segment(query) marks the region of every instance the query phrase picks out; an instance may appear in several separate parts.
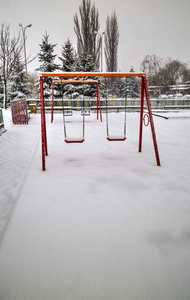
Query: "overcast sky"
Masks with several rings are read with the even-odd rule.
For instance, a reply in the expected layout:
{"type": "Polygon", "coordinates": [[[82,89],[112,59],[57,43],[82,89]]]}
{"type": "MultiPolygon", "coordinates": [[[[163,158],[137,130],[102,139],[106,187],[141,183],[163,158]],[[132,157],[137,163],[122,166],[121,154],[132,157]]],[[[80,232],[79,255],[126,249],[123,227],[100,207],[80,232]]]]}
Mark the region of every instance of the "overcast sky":
{"type": "MultiPolygon", "coordinates": [[[[128,72],[132,65],[137,73],[140,69],[140,65],[144,58],[148,54],[155,54],[165,59],[171,57],[186,63],[190,63],[190,0],[98,0],[94,1],[92,0],[99,12],[100,26],[100,33],[104,32],[106,19],[115,9],[118,20],[120,36],[119,42],[118,61],[118,65],[119,71],[128,72]]],[[[24,27],[32,22],[32,27],[26,29],[27,39],[27,54],[34,56],[39,52],[40,48],[39,46],[46,31],[49,35],[49,42],[57,44],[55,54],[61,55],[61,47],[67,39],[69,37],[76,48],[76,36],[73,28],[74,24],[73,19],[75,13],[79,11],[79,6],[83,0],[0,0],[0,21],[10,23],[11,29],[11,34],[17,34],[19,29],[18,23],[22,23],[24,27]]],[[[28,65],[28,69],[32,71],[40,65],[37,59],[36,61],[28,65]]]]}

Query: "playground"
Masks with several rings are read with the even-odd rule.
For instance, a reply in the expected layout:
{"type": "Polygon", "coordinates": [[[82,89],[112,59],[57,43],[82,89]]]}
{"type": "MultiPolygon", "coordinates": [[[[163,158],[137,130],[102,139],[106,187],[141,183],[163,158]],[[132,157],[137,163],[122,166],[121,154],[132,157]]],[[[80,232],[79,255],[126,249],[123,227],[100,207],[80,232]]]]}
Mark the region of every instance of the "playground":
{"type": "MultiPolygon", "coordinates": [[[[10,109],[2,111],[7,132],[0,136],[0,155],[1,159],[0,190],[0,299],[17,300],[60,300],[64,299],[69,300],[116,300],[136,299],[145,300],[184,300],[189,299],[190,291],[189,283],[190,277],[190,187],[189,183],[190,173],[190,158],[189,154],[190,142],[189,130],[190,126],[190,110],[161,113],[165,118],[153,116],[161,165],[157,166],[150,124],[143,127],[141,154],[139,152],[139,121],[141,117],[140,112],[109,112],[109,129],[115,136],[122,131],[126,114],[126,140],[110,142],[107,138],[106,121],[106,111],[102,112],[102,123],[95,111],[85,118],[85,140],[81,143],[65,143],[63,114],[55,111],[53,123],[50,111],[45,114],[48,146],[48,155],[45,159],[45,169],[43,173],[41,135],[41,113],[32,114],[27,125],[13,124],[10,109]]],[[[83,117],[79,111],[74,111],[72,116],[65,116],[65,123],[69,134],[82,132],[83,117]]]]}

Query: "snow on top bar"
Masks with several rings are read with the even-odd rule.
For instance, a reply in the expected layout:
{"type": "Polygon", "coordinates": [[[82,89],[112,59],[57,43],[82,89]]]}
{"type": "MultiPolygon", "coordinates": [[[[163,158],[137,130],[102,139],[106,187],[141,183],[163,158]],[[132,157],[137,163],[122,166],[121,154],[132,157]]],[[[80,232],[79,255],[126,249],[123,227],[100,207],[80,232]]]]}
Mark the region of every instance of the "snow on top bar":
{"type": "Polygon", "coordinates": [[[122,72],[42,72],[41,71],[40,76],[45,77],[52,77],[69,78],[76,77],[80,78],[89,77],[102,77],[108,78],[131,77],[141,77],[145,76],[145,73],[141,72],[130,72],[126,73],[122,72]]]}

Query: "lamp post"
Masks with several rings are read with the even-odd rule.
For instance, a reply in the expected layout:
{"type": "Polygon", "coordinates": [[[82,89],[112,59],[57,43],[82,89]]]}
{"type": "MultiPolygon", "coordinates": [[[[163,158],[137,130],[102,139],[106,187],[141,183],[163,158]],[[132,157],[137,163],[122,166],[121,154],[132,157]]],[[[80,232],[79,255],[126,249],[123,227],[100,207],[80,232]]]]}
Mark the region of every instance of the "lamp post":
{"type": "Polygon", "coordinates": [[[101,72],[103,72],[103,36],[105,33],[106,32],[102,32],[102,34],[98,33],[100,32],[94,31],[94,34],[97,35],[98,34],[101,38],[101,72]]]}
{"type": "Polygon", "coordinates": [[[23,37],[24,51],[25,61],[25,65],[26,75],[27,73],[27,68],[26,53],[26,38],[25,34],[26,28],[28,28],[32,26],[32,24],[29,24],[23,28],[22,23],[19,23],[20,28],[21,26],[23,37]]]}

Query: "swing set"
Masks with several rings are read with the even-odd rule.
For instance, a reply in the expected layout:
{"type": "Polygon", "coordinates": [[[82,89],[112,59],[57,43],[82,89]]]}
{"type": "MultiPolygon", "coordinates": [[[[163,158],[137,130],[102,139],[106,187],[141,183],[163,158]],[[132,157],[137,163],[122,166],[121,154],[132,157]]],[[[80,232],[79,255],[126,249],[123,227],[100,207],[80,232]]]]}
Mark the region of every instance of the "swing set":
{"type": "Polygon", "coordinates": [[[62,95],[62,100],[63,118],[64,130],[65,142],[68,143],[83,143],[85,139],[85,115],[88,115],[86,110],[85,108],[84,89],[84,84],[87,83],[96,83],[97,85],[97,120],[98,118],[98,112],[100,112],[100,119],[102,123],[101,105],[100,103],[99,88],[98,81],[96,80],[82,80],[84,81],[78,80],[56,80],[58,81],[53,81],[52,86],[52,105],[51,122],[53,122],[53,101],[54,87],[54,83],[61,83],[62,95]],[[65,110],[66,105],[65,104],[63,100],[63,89],[62,84],[65,83],[83,83],[83,93],[82,106],[81,115],[83,116],[82,129],[82,136],[80,137],[68,137],[67,133],[65,115],[66,115],[65,110]]]}
{"type": "MultiPolygon", "coordinates": [[[[127,77],[137,77],[141,78],[141,98],[140,117],[139,140],[139,146],[138,151],[141,152],[142,150],[142,140],[143,124],[147,127],[150,123],[155,154],[157,166],[161,166],[160,161],[157,143],[156,136],[152,114],[149,95],[148,90],[146,77],[145,73],[139,73],[131,72],[127,73],[117,72],[71,72],[57,73],[52,72],[50,73],[41,73],[40,78],[40,90],[41,112],[41,128],[42,150],[42,169],[44,172],[46,168],[45,163],[45,158],[48,154],[47,144],[46,123],[45,112],[44,97],[43,78],[50,77],[57,77],[61,79],[61,80],[53,82],[71,83],[74,82],[79,82],[83,83],[83,110],[84,108],[84,83],[92,83],[93,80],[89,81],[85,80],[85,78],[90,77],[103,77],[107,81],[108,78],[126,78],[126,86],[127,84],[127,77]],[[146,98],[148,113],[144,114],[144,95],[146,98]],[[77,81],[76,78],[83,79],[77,81]],[[74,79],[76,80],[65,80],[66,79],[74,79]]],[[[127,93],[125,99],[125,108],[124,127],[124,131],[122,136],[112,136],[109,134],[108,117],[108,107],[107,92],[106,95],[106,115],[107,137],[108,141],[126,141],[126,113],[127,93]]],[[[65,119],[64,123],[65,143],[80,143],[84,142],[84,115],[83,117],[83,133],[82,137],[75,138],[71,138],[67,137],[66,130],[65,119]]],[[[99,87],[98,82],[94,80],[97,83],[97,120],[98,118],[98,111],[100,111],[100,118],[102,122],[101,106],[100,104],[99,87]]],[[[53,122],[53,98],[52,99],[52,117],[51,121],[53,122]]],[[[51,96],[53,97],[53,92],[51,96]]],[[[63,109],[64,111],[64,104],[63,109]]]]}
{"type": "MultiPolygon", "coordinates": [[[[84,95],[84,84],[87,84],[96,83],[97,87],[97,99],[96,103],[97,111],[97,120],[98,118],[98,112],[100,115],[100,119],[102,123],[101,103],[100,100],[99,88],[99,84],[97,80],[56,80],[52,82],[52,101],[51,118],[51,123],[53,123],[54,111],[54,84],[57,83],[61,83],[61,86],[64,83],[70,84],[71,83],[82,83],[83,85],[83,105],[82,103],[83,114],[86,115],[85,111],[83,110],[85,109],[84,102],[85,104],[84,95]]],[[[63,103],[63,90],[62,93],[62,105],[63,111],[64,111],[65,103],[63,103]]]]}
{"type": "Polygon", "coordinates": [[[105,78],[106,92],[106,123],[107,139],[109,141],[125,141],[126,139],[126,114],[127,108],[126,110],[127,106],[127,76],[126,78],[126,90],[125,97],[124,114],[124,130],[123,135],[118,136],[110,135],[109,130],[109,119],[108,114],[109,116],[108,109],[108,94],[107,89],[108,91],[107,84],[107,78],[105,78]]]}

